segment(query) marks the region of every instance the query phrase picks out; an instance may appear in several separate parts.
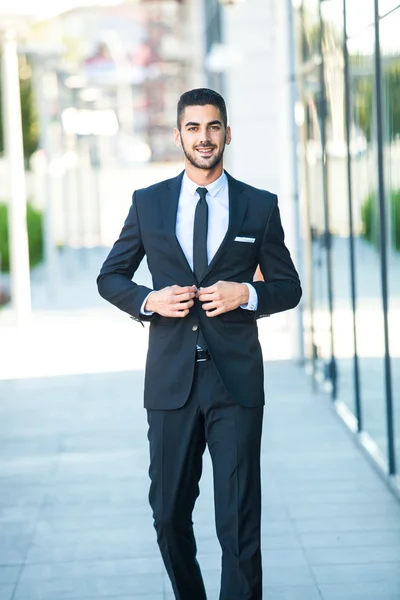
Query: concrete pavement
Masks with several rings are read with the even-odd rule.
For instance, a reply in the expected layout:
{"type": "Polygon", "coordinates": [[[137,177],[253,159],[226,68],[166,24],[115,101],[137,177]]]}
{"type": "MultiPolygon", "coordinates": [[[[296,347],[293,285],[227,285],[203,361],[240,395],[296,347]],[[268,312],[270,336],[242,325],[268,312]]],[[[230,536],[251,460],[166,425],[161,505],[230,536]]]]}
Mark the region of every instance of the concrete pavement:
{"type": "MultiPolygon", "coordinates": [[[[104,255],[103,250],[71,254],[60,259],[57,283],[52,289],[46,283],[45,272],[36,271],[32,286],[35,312],[30,327],[17,333],[7,310],[0,315],[0,600],[93,600],[103,598],[115,600],[172,600],[173,596],[158,553],[148,500],[148,460],[146,416],[142,406],[143,369],[147,331],[97,297],[94,279],[104,255]]],[[[400,600],[400,504],[364,458],[333,411],[326,396],[312,393],[309,377],[288,358],[290,354],[289,315],[281,315],[259,324],[265,359],[267,401],[262,448],[264,598],[270,600],[400,600]]],[[[210,600],[219,598],[220,556],[214,529],[211,468],[207,452],[200,494],[194,517],[199,557],[210,600]]],[[[149,276],[143,267],[142,279],[149,276]]]]}

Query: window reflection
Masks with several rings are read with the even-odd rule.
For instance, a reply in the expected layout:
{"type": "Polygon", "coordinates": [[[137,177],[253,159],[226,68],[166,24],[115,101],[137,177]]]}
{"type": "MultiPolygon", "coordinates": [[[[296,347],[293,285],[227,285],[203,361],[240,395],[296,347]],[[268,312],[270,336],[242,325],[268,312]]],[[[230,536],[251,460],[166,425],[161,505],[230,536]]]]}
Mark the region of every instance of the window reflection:
{"type": "Polygon", "coordinates": [[[374,438],[385,457],[387,451],[386,418],[386,403],[384,369],[384,349],[379,228],[377,164],[375,76],[374,66],[375,34],[372,26],[348,40],[351,105],[351,159],[353,216],[355,243],[355,257],[357,296],[357,307],[356,320],[360,375],[360,391],[364,429],[374,438]]]}
{"type": "Polygon", "coordinates": [[[320,32],[319,9],[319,0],[303,0],[301,7],[301,17],[302,29],[301,33],[302,47],[302,58],[304,62],[317,59],[320,54],[320,32]]]}
{"type": "Polygon", "coordinates": [[[400,325],[400,41],[399,37],[400,25],[400,8],[381,20],[380,27],[382,66],[383,129],[384,135],[384,167],[387,234],[389,307],[389,341],[391,356],[393,394],[396,424],[395,428],[397,453],[397,459],[400,460],[400,343],[399,339],[400,325]]]}
{"type": "Polygon", "coordinates": [[[328,180],[329,211],[333,280],[334,309],[333,316],[333,330],[334,352],[338,377],[337,398],[347,404],[355,415],[354,377],[353,359],[354,351],[353,320],[351,288],[349,227],[347,159],[347,141],[346,137],[343,40],[344,35],[343,14],[343,0],[331,0],[322,4],[327,7],[322,11],[323,29],[324,73],[327,106],[326,145],[328,180]]]}
{"type": "Polygon", "coordinates": [[[388,455],[387,399],[382,278],[383,258],[387,255],[388,271],[389,309],[388,313],[393,392],[396,413],[397,459],[400,463],[400,292],[400,3],[380,0],[379,5],[381,47],[381,85],[377,84],[375,70],[375,0],[292,0],[298,9],[296,13],[299,85],[302,110],[300,148],[300,185],[308,270],[303,304],[306,346],[316,380],[326,383],[332,375],[330,358],[334,356],[338,374],[337,399],[344,401],[352,413],[360,415],[360,426],[377,444],[385,461],[388,455]],[[382,174],[378,170],[378,126],[382,127],[383,139],[385,206],[385,221],[383,229],[378,190],[382,174]],[[377,122],[377,98],[382,98],[382,123],[377,122]],[[351,257],[354,248],[354,289],[352,289],[351,257]],[[355,303],[356,340],[353,325],[353,298],[355,303]],[[344,16],[346,16],[347,35],[344,41],[344,16]],[[345,66],[344,43],[348,61],[345,66]],[[348,88],[344,87],[347,74],[348,88]]]}
{"type": "Polygon", "coordinates": [[[400,4],[398,0],[379,0],[379,16],[383,16],[394,9],[400,6],[400,4]]]}
{"type": "Polygon", "coordinates": [[[357,35],[358,36],[364,30],[373,25],[374,21],[374,0],[346,0],[347,35],[350,38],[357,35]]]}

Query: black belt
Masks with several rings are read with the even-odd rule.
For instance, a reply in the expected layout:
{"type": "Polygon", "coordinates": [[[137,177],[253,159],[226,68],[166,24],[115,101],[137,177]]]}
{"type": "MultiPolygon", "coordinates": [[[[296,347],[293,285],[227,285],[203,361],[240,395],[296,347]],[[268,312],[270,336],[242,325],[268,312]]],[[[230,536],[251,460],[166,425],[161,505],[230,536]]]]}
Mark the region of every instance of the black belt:
{"type": "Polygon", "coordinates": [[[211,357],[209,351],[199,347],[197,347],[196,350],[196,361],[194,362],[203,362],[209,360],[211,357]]]}

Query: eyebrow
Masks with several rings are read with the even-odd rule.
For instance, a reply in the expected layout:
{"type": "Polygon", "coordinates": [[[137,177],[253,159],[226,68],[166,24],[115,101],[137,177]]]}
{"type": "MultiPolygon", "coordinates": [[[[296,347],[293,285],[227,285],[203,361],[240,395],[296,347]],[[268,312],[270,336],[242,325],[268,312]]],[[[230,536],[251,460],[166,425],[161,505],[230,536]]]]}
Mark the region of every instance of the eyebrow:
{"type": "MultiPolygon", "coordinates": [[[[208,125],[208,126],[217,124],[221,126],[223,126],[222,125],[221,121],[217,120],[214,120],[206,124],[208,125]]],[[[201,123],[193,122],[187,122],[185,125],[185,127],[195,126],[199,126],[200,124],[201,123]]]]}

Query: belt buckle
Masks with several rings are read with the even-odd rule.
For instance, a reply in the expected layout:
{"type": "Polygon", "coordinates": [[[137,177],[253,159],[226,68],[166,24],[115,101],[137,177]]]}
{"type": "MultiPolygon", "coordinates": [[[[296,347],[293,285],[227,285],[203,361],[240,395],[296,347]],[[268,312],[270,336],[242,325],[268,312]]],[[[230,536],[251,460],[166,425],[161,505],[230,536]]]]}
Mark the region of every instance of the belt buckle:
{"type": "Polygon", "coordinates": [[[204,362],[210,359],[210,355],[208,351],[201,348],[197,348],[196,351],[196,362],[204,362]]]}

